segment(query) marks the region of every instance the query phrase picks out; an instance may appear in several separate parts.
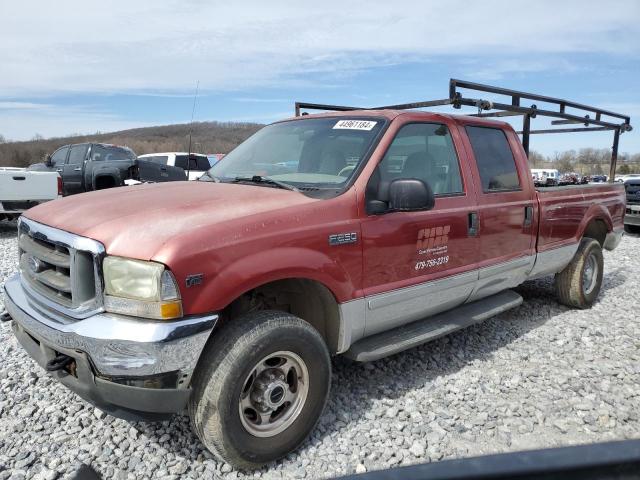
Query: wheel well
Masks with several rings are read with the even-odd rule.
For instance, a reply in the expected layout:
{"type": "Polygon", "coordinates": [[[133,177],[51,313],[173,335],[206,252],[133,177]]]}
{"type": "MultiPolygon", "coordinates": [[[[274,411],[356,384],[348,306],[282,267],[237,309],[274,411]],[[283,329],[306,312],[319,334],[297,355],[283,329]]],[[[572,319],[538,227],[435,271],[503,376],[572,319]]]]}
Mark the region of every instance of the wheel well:
{"type": "Polygon", "coordinates": [[[109,188],[116,186],[116,182],[114,178],[111,176],[104,175],[95,178],[95,190],[97,190],[109,188]]]}
{"type": "Polygon", "coordinates": [[[606,223],[601,219],[593,219],[587,226],[584,232],[583,237],[587,237],[592,238],[596,240],[600,243],[601,247],[604,245],[605,239],[608,232],[608,228],[606,223]]]}
{"type": "Polygon", "coordinates": [[[340,314],[337,301],[329,289],[320,283],[309,279],[284,279],[259,286],[243,294],[226,307],[222,313],[223,321],[230,320],[247,313],[262,310],[274,310],[285,311],[304,320],[313,326],[323,337],[331,353],[336,353],[338,346],[340,327],[340,314]]]}

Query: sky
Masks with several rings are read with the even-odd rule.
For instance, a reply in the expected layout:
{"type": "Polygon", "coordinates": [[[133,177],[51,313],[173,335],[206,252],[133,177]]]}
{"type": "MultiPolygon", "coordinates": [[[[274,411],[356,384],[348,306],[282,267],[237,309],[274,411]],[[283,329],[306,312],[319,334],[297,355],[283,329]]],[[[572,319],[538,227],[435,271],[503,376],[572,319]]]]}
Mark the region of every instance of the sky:
{"type": "MultiPolygon", "coordinates": [[[[448,78],[457,78],[573,100],[630,115],[633,123],[640,118],[640,2],[635,0],[599,1],[518,0],[448,1],[261,1],[223,2],[207,0],[100,2],[91,0],[55,2],[36,0],[28,2],[0,2],[0,135],[13,140],[112,131],[134,127],[190,122],[196,85],[200,87],[194,115],[195,121],[240,121],[269,123],[292,115],[295,100],[367,107],[448,97],[448,78]]],[[[611,132],[534,136],[531,148],[546,154],[585,147],[610,148],[611,132]]],[[[640,153],[640,122],[637,129],[620,137],[621,152],[640,153]]],[[[533,128],[546,128],[544,120],[534,120],[533,128]]],[[[448,107],[439,110],[460,113],[448,107]]]]}

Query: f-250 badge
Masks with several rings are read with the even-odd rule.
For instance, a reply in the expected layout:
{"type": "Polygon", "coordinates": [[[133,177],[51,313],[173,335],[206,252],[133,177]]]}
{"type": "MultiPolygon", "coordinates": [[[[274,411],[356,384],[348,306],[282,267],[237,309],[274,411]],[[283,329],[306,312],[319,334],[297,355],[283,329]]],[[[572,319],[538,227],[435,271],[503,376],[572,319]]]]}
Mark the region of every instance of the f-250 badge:
{"type": "Polygon", "coordinates": [[[357,243],[357,232],[353,232],[349,233],[333,234],[328,236],[329,245],[334,246],[346,244],[357,243]]]}

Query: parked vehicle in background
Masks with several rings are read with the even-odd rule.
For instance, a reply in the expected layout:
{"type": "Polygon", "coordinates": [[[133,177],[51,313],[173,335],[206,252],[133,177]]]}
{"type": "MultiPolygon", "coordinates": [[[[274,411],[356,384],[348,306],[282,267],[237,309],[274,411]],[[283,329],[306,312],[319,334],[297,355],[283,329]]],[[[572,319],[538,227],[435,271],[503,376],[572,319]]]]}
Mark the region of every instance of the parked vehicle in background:
{"type": "Polygon", "coordinates": [[[633,178],[627,178],[624,183],[626,194],[626,209],[624,221],[625,229],[628,233],[640,233],[640,175],[633,178]]]}
{"type": "Polygon", "coordinates": [[[11,220],[16,218],[26,210],[41,203],[55,199],[62,195],[62,185],[61,178],[57,172],[43,172],[29,171],[23,168],[5,167],[0,167],[0,221],[4,219],[11,220]]]}
{"type": "Polygon", "coordinates": [[[125,180],[133,180],[143,182],[162,182],[186,179],[184,171],[171,167],[162,168],[158,165],[147,162],[138,162],[135,153],[127,147],[98,143],[81,143],[83,144],[66,145],[58,149],[48,157],[45,163],[33,164],[28,169],[32,171],[54,171],[59,173],[62,178],[64,195],[70,195],[87,191],[106,189],[125,185],[125,180]]]}
{"type": "Polygon", "coordinates": [[[560,175],[558,169],[531,169],[531,172],[535,187],[536,186],[554,186],[558,185],[560,175]]]}
{"type": "MultiPolygon", "coordinates": [[[[603,279],[603,249],[614,249],[622,238],[625,195],[621,184],[534,188],[525,147],[510,124],[485,118],[405,110],[400,106],[355,110],[316,104],[296,104],[297,108],[337,110],[316,115],[299,116],[265,127],[237,147],[196,182],[138,186],[116,196],[103,192],[32,208],[19,222],[20,272],[5,282],[5,305],[17,339],[32,357],[70,389],[114,415],[153,419],[188,409],[194,429],[205,446],[221,459],[241,468],[254,468],[284,456],[300,445],[315,427],[327,401],[331,380],[331,355],[343,354],[356,361],[371,361],[417,346],[520,305],[524,299],[512,289],[527,280],[554,275],[558,300],[569,307],[586,309],[597,300],[603,279]],[[30,265],[43,259],[49,265],[34,271],[30,265]]],[[[532,94],[508,90],[509,100],[500,106],[542,116],[544,111],[522,105],[532,94]]],[[[493,107],[496,103],[464,98],[452,82],[450,102],[493,107]]],[[[558,99],[554,117],[574,119],[563,111],[573,103],[558,99]]],[[[599,122],[609,126],[604,115],[622,116],[589,107],[599,122]]],[[[478,86],[481,92],[494,92],[496,87],[478,86]]],[[[616,131],[627,131],[628,119],[616,131]]]]}
{"type": "Polygon", "coordinates": [[[590,178],[590,183],[603,183],[607,182],[607,176],[605,175],[592,175],[590,178]]]}
{"type": "Polygon", "coordinates": [[[148,161],[161,166],[169,166],[178,167],[188,173],[188,180],[196,180],[205,172],[212,167],[207,156],[199,153],[175,152],[165,152],[163,153],[158,153],[139,155],[137,159],[141,160],[148,161]]]}
{"type": "Polygon", "coordinates": [[[628,179],[638,179],[640,178],[640,174],[626,174],[624,175],[616,176],[615,181],[618,182],[623,183],[628,179]]]}
{"type": "Polygon", "coordinates": [[[215,154],[208,154],[207,156],[209,160],[211,166],[215,165],[215,164],[223,158],[224,158],[225,154],[219,153],[215,154]]]}

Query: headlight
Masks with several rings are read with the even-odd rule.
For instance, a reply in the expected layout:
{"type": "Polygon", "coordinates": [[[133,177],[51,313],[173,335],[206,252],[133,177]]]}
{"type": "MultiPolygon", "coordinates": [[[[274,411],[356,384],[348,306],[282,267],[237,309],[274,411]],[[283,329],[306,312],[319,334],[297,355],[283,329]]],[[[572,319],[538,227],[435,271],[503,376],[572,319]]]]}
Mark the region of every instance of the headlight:
{"type": "Polygon", "coordinates": [[[107,311],[142,317],[160,319],[170,319],[182,317],[182,307],[179,291],[174,277],[162,264],[113,256],[107,256],[103,262],[103,273],[105,285],[104,305],[107,311]]]}

